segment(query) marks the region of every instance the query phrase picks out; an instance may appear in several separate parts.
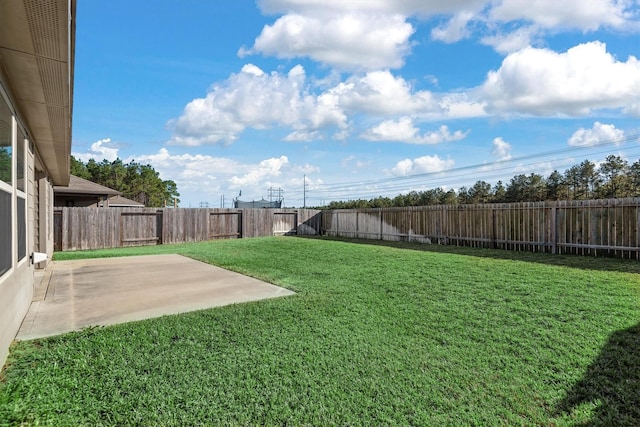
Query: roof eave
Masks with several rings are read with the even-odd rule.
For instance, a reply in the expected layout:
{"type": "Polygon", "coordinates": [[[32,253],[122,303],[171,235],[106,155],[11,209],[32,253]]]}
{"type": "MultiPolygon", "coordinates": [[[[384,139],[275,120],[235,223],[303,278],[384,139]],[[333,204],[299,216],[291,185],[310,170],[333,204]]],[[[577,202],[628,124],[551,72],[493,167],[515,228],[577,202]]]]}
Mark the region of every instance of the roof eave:
{"type": "Polygon", "coordinates": [[[22,1],[0,2],[0,67],[7,90],[14,103],[15,114],[20,118],[54,185],[67,185],[69,181],[72,130],[73,90],[74,69],[76,0],[50,0],[44,2],[22,1]]]}

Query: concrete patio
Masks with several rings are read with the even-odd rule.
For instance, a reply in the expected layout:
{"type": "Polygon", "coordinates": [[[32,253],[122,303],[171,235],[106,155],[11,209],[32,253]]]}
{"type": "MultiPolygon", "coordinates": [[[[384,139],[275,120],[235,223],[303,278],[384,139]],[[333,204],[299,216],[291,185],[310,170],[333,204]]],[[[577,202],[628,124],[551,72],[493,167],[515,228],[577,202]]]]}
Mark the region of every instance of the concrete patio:
{"type": "Polygon", "coordinates": [[[45,270],[35,290],[34,299],[18,333],[16,339],[21,340],[40,338],[77,330],[91,326],[101,326],[138,320],[232,304],[292,295],[292,291],[179,255],[153,255],[52,262],[45,270]]]}

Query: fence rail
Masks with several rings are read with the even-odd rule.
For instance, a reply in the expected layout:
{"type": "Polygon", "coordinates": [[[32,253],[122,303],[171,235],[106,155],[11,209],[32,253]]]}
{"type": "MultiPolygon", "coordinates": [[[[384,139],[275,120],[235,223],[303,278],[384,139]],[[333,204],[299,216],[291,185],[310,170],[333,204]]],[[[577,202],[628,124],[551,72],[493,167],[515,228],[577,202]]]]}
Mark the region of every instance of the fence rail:
{"type": "Polygon", "coordinates": [[[55,250],[62,251],[109,248],[133,246],[193,242],[220,239],[267,236],[282,234],[312,235],[319,234],[321,222],[320,211],[309,209],[229,209],[169,208],[162,209],[61,207],[54,210],[54,222],[55,250]]]}
{"type": "Polygon", "coordinates": [[[394,208],[337,210],[322,212],[322,232],[330,236],[398,241],[412,241],[510,250],[627,258],[640,259],[640,198],[627,199],[520,203],[506,204],[459,205],[394,208]]]}

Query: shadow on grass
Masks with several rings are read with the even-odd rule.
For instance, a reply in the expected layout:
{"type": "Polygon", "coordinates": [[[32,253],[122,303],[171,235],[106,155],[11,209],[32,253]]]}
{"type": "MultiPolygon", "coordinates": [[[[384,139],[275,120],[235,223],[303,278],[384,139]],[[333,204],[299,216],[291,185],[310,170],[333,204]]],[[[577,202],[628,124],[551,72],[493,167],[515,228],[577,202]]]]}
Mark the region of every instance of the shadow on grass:
{"type": "Polygon", "coordinates": [[[612,334],[596,359],[589,367],[582,379],[574,385],[557,408],[558,414],[570,414],[581,405],[597,405],[590,420],[579,425],[584,427],[599,426],[640,426],[640,322],[630,328],[618,331],[612,334]]]}
{"type": "Polygon", "coordinates": [[[491,249],[408,242],[401,242],[322,236],[297,236],[297,238],[319,239],[369,245],[382,246],[437,253],[445,253],[468,256],[539,263],[547,265],[568,267],[580,269],[603,271],[610,271],[640,274],[640,262],[636,260],[614,258],[594,257],[575,255],[563,255],[544,253],[520,252],[498,249],[491,249]]]}

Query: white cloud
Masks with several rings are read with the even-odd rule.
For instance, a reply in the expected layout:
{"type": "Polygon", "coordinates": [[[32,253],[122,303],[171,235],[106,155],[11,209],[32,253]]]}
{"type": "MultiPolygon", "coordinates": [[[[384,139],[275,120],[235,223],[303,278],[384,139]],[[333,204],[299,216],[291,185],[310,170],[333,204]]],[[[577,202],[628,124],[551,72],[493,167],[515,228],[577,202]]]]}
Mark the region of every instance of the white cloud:
{"type": "Polygon", "coordinates": [[[438,0],[373,0],[365,1],[321,0],[263,0],[258,3],[265,14],[283,14],[271,25],[266,25],[256,39],[252,47],[239,49],[240,56],[258,53],[284,58],[307,57],[339,69],[356,70],[399,68],[404,64],[404,59],[410,51],[411,43],[410,39],[416,28],[407,20],[411,17],[427,18],[438,15],[454,15],[446,25],[434,31],[434,38],[451,42],[467,36],[466,24],[476,13],[470,11],[480,11],[487,0],[452,0],[445,2],[438,0]]]}
{"type": "MultiPolygon", "coordinates": [[[[192,146],[221,143],[228,144],[234,142],[247,127],[265,129],[275,125],[296,128],[299,137],[304,134],[308,137],[316,130],[329,127],[346,128],[346,115],[336,106],[337,99],[329,93],[315,96],[308,92],[305,73],[302,66],[296,65],[286,74],[275,72],[268,74],[253,64],[248,64],[243,67],[241,72],[230,76],[227,80],[212,87],[205,98],[194,99],[186,105],[182,115],[168,123],[173,132],[169,145],[181,145],[192,146]]],[[[295,138],[297,134],[293,134],[290,139],[295,138]]]]}
{"type": "Polygon", "coordinates": [[[477,117],[483,117],[487,116],[486,106],[487,107],[486,101],[480,99],[480,97],[473,90],[465,93],[450,93],[441,95],[438,104],[438,109],[424,116],[436,118],[442,117],[450,119],[455,119],[477,117]]]}
{"type": "Polygon", "coordinates": [[[320,169],[318,166],[312,165],[308,163],[303,164],[305,165],[291,165],[291,172],[295,174],[315,174],[320,173],[320,169]]]}
{"type": "Polygon", "coordinates": [[[97,161],[107,160],[111,162],[115,161],[118,157],[119,146],[113,144],[110,138],[105,138],[92,143],[88,152],[82,153],[75,152],[71,154],[77,159],[86,163],[92,158],[97,161]]]}
{"type": "Polygon", "coordinates": [[[285,141],[294,142],[309,142],[314,140],[321,139],[320,133],[316,131],[311,132],[302,130],[296,130],[287,135],[284,139],[285,141]]]}
{"type": "Polygon", "coordinates": [[[131,156],[125,160],[128,162],[134,160],[139,163],[150,164],[160,175],[164,179],[170,179],[176,182],[181,193],[185,190],[197,190],[209,192],[219,192],[229,178],[228,175],[248,167],[236,161],[229,159],[200,154],[181,154],[173,155],[166,148],[162,148],[156,153],[131,156]]]}
{"type": "Polygon", "coordinates": [[[633,117],[640,118],[640,101],[636,102],[634,102],[630,104],[627,108],[623,109],[623,112],[633,117]]]}
{"type": "Polygon", "coordinates": [[[496,137],[492,143],[493,147],[492,151],[492,155],[501,161],[509,160],[512,158],[511,153],[512,146],[508,142],[504,141],[502,137],[496,137]]]}
{"type": "Polygon", "coordinates": [[[230,184],[229,188],[234,189],[242,189],[243,186],[256,186],[264,181],[268,178],[281,176],[283,166],[284,166],[290,162],[286,156],[281,156],[278,158],[272,158],[261,161],[254,170],[253,169],[242,176],[232,176],[230,179],[230,184]]]}
{"type": "Polygon", "coordinates": [[[530,47],[511,54],[505,58],[499,70],[490,72],[480,92],[487,99],[489,111],[508,113],[523,113],[543,116],[562,115],[586,115],[595,110],[607,108],[621,109],[625,108],[640,97],[640,61],[631,56],[624,62],[619,61],[606,51],[606,45],[600,42],[591,42],[576,46],[563,53],[557,53],[548,49],[538,49],[530,47]]]}
{"type": "Polygon", "coordinates": [[[595,30],[603,26],[614,27],[623,27],[632,17],[633,2],[622,0],[560,0],[498,0],[490,13],[490,17],[495,20],[508,22],[522,20],[530,21],[547,28],[564,27],[586,30],[595,30]]]}
{"type": "Polygon", "coordinates": [[[258,4],[263,11],[270,14],[279,13],[289,13],[293,11],[305,14],[326,14],[365,11],[372,13],[401,14],[405,15],[430,16],[438,14],[454,13],[461,10],[476,8],[485,4],[488,0],[451,0],[444,2],[440,0],[377,0],[357,1],[331,0],[259,0],[258,4]]]}
{"type": "MultiPolygon", "coordinates": [[[[551,162],[541,162],[533,164],[522,164],[522,163],[515,165],[510,174],[512,179],[516,175],[523,174],[527,175],[533,173],[538,174],[543,176],[547,176],[551,174],[554,170],[560,170],[564,169],[563,165],[574,165],[575,163],[568,163],[565,161],[555,161],[551,162]]],[[[504,183],[509,182],[505,180],[504,183]]]]}
{"type": "MultiPolygon", "coordinates": [[[[250,74],[254,76],[259,77],[264,75],[264,71],[262,70],[258,67],[253,64],[247,64],[242,67],[241,71],[245,73],[250,74]]],[[[299,74],[298,70],[297,72],[293,74],[299,74]]]]}
{"type": "Polygon", "coordinates": [[[296,165],[290,162],[287,156],[272,157],[256,162],[242,162],[227,158],[201,154],[173,154],[166,148],[162,148],[156,153],[131,156],[123,160],[125,163],[134,160],[140,163],[149,164],[160,174],[161,178],[173,180],[177,185],[183,207],[189,206],[189,202],[197,204],[202,201],[210,202],[211,206],[218,207],[221,200],[221,196],[225,195],[225,206],[229,208],[231,199],[241,191],[245,200],[258,199],[266,196],[269,187],[280,187],[286,189],[299,188],[292,183],[300,178],[302,174],[320,173],[319,167],[311,164],[296,165]]]}
{"type": "Polygon", "coordinates": [[[276,20],[275,24],[265,26],[250,49],[240,49],[239,56],[258,53],[284,58],[308,57],[337,68],[350,70],[359,69],[400,68],[404,63],[404,58],[410,51],[409,37],[413,34],[414,28],[400,15],[392,15],[352,13],[329,16],[305,16],[298,14],[288,14],[276,20]]]}
{"type": "Polygon", "coordinates": [[[564,29],[577,29],[583,31],[593,31],[603,28],[612,28],[625,31],[639,31],[637,1],[631,0],[499,0],[382,0],[356,1],[331,0],[263,0],[258,3],[265,14],[280,15],[272,25],[265,26],[251,48],[239,50],[241,55],[259,53],[287,58],[307,57],[331,66],[346,69],[399,68],[412,47],[410,38],[415,30],[409,18],[428,19],[436,16],[448,19],[445,23],[432,29],[431,35],[433,39],[451,43],[469,37],[473,31],[487,35],[483,41],[501,53],[509,53],[526,46],[541,32],[551,33],[564,29]]]}
{"type": "Polygon", "coordinates": [[[508,33],[501,33],[490,36],[483,37],[480,42],[493,48],[498,52],[502,54],[508,54],[525,48],[531,46],[538,37],[540,32],[539,28],[535,26],[525,26],[508,33]]]}
{"type": "Polygon", "coordinates": [[[365,169],[369,168],[372,164],[372,160],[362,160],[353,155],[351,155],[342,159],[341,165],[343,169],[348,169],[355,173],[359,170],[365,169]]]}
{"type": "Polygon", "coordinates": [[[456,131],[452,134],[446,125],[442,125],[437,131],[420,134],[420,129],[416,127],[410,117],[404,117],[397,120],[385,120],[378,125],[370,129],[360,136],[365,139],[373,141],[392,141],[403,142],[413,144],[426,144],[430,145],[459,140],[465,138],[468,132],[456,131]]]}
{"type": "Polygon", "coordinates": [[[578,130],[569,138],[568,143],[571,146],[592,146],[604,143],[616,141],[624,138],[625,134],[623,130],[617,129],[613,124],[603,124],[596,121],[591,129],[582,128],[578,130]]]}
{"type": "Polygon", "coordinates": [[[406,159],[399,161],[391,171],[393,175],[400,176],[404,176],[422,173],[427,173],[440,172],[452,168],[455,162],[451,159],[441,159],[438,155],[430,156],[427,155],[413,159],[406,159]]]}
{"type": "MultiPolygon", "coordinates": [[[[168,123],[173,132],[169,145],[230,144],[236,140],[246,128],[265,129],[276,126],[290,130],[284,140],[306,142],[328,138],[344,140],[355,131],[372,140],[406,140],[416,143],[438,143],[437,135],[423,135],[406,119],[395,122],[387,120],[370,130],[357,129],[361,116],[372,115],[382,118],[406,116],[421,120],[434,120],[484,117],[490,114],[528,114],[542,116],[580,116],[604,109],[616,109],[633,117],[640,114],[637,100],[640,96],[640,61],[631,56],[624,63],[608,53],[603,43],[591,42],[576,46],[561,54],[547,49],[528,47],[507,55],[498,70],[489,72],[486,80],[482,86],[465,91],[438,94],[425,90],[415,90],[410,82],[386,70],[350,75],[345,80],[336,82],[334,73],[331,84],[327,87],[328,80],[307,79],[303,66],[296,65],[287,73],[277,71],[267,72],[252,64],[245,65],[240,72],[213,86],[204,98],[195,99],[186,105],[182,115],[168,123]]],[[[459,132],[454,138],[465,137],[459,132]]]]}
{"type": "Polygon", "coordinates": [[[343,83],[338,84],[330,91],[339,97],[339,105],[345,109],[382,115],[399,114],[407,114],[430,111],[438,107],[431,91],[420,91],[414,92],[412,86],[404,78],[395,76],[387,70],[369,72],[362,76],[352,76],[343,83]]]}
{"type": "Polygon", "coordinates": [[[453,43],[468,37],[470,35],[470,31],[467,26],[469,22],[474,16],[474,12],[468,11],[463,11],[454,15],[445,25],[434,28],[431,33],[431,37],[436,40],[439,40],[448,43],[453,43]]]}
{"type": "MultiPolygon", "coordinates": [[[[463,109],[469,103],[464,99],[448,101],[450,105],[440,105],[430,91],[414,91],[411,85],[401,77],[396,77],[389,71],[375,71],[360,75],[353,75],[323,91],[306,78],[303,67],[297,64],[287,74],[276,72],[266,73],[255,65],[246,64],[240,73],[231,75],[227,80],[213,86],[205,98],[194,99],[186,105],[182,115],[168,123],[173,132],[169,145],[196,146],[206,144],[229,144],[234,142],[246,128],[265,129],[274,126],[290,128],[291,132],[285,137],[285,141],[307,141],[323,139],[325,130],[333,130],[332,139],[344,139],[349,135],[350,117],[361,113],[382,116],[405,114],[436,115],[448,114],[456,108],[463,109]]],[[[481,106],[476,106],[474,115],[485,114],[481,106]]]]}

